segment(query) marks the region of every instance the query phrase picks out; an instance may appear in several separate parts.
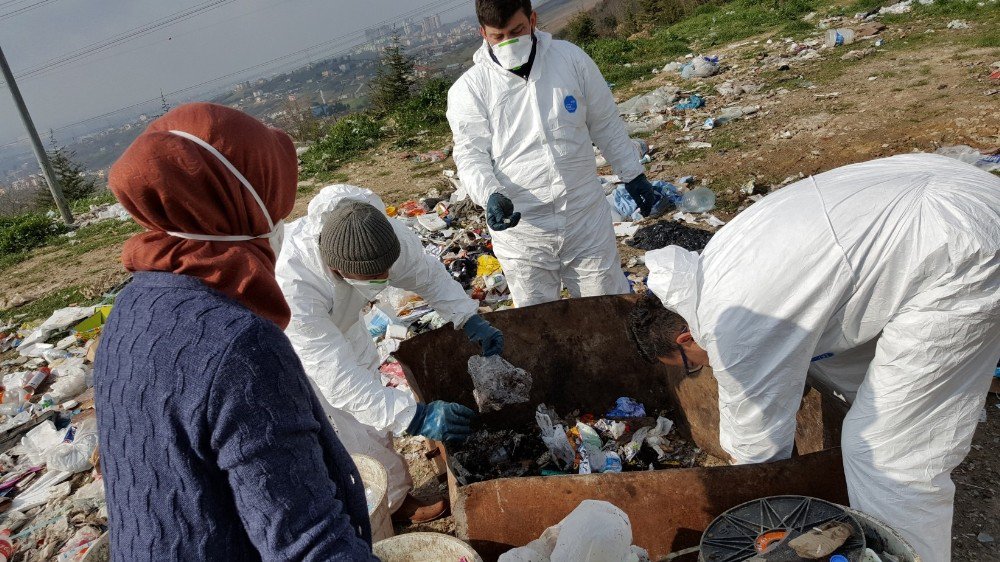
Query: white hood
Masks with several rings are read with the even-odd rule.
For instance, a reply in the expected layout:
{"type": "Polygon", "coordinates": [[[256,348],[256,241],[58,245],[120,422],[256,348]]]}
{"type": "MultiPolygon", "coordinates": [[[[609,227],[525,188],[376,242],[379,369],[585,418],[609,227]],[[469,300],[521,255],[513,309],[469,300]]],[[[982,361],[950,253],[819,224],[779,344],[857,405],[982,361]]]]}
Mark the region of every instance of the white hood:
{"type": "Polygon", "coordinates": [[[701,269],[699,254],[677,246],[668,246],[662,249],[650,251],[645,254],[646,264],[650,271],[647,286],[661,301],[666,308],[679,314],[687,322],[691,332],[697,342],[702,345],[700,328],[698,322],[697,307],[699,302],[701,269]]]}

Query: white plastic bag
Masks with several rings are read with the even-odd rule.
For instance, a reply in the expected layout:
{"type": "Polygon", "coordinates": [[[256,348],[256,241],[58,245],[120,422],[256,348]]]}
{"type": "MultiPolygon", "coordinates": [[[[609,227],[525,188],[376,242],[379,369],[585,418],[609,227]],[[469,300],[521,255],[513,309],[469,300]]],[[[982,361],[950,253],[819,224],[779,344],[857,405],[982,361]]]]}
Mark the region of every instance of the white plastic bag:
{"type": "Polygon", "coordinates": [[[21,439],[21,449],[31,465],[35,466],[44,464],[48,451],[59,445],[63,440],[65,432],[57,430],[54,424],[51,420],[46,420],[30,431],[21,439]]]}
{"type": "Polygon", "coordinates": [[[975,166],[987,172],[991,172],[1000,170],[1000,154],[985,154],[967,145],[958,145],[954,146],[941,147],[935,151],[936,154],[943,155],[975,166]]]}
{"type": "Polygon", "coordinates": [[[585,500],[558,524],[547,529],[540,538],[522,547],[510,551],[499,557],[499,562],[635,562],[648,561],[647,552],[631,545],[632,537],[631,526],[627,515],[611,503],[595,500],[585,500]]]}
{"type": "Polygon", "coordinates": [[[92,418],[84,421],[76,431],[73,441],[69,443],[60,443],[46,452],[45,458],[47,466],[50,470],[56,470],[74,473],[89,470],[92,466],[90,459],[98,444],[98,438],[96,420],[92,418]]]}
{"type": "Polygon", "coordinates": [[[566,435],[566,430],[562,424],[554,424],[552,420],[559,417],[544,404],[539,404],[536,413],[536,421],[541,431],[541,436],[557,465],[562,469],[572,467],[575,460],[576,454],[566,435]]]}
{"type": "Polygon", "coordinates": [[[673,422],[666,417],[658,417],[656,426],[649,431],[644,442],[651,447],[657,454],[659,459],[663,459],[666,455],[665,451],[661,447],[667,444],[666,437],[673,427],[673,422]]]}

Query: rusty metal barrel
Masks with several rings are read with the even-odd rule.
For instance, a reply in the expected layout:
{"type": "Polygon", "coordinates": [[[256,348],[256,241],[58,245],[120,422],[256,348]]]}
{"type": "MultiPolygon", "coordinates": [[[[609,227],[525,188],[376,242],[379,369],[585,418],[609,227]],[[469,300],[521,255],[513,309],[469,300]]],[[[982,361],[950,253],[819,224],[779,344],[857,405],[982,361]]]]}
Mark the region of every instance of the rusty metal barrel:
{"type": "MultiPolygon", "coordinates": [[[[795,456],[788,460],[755,465],[683,468],[624,473],[503,478],[460,486],[449,470],[450,497],[458,538],[469,543],[486,560],[495,560],[501,553],[536,539],[546,528],[559,522],[585,498],[609,501],[627,513],[633,526],[633,543],[648,550],[653,559],[697,545],[704,529],[721,513],[744,502],[765,496],[806,495],[846,505],[847,496],[838,439],[847,405],[830,393],[806,386],[798,419],[795,456]]],[[[727,458],[718,441],[718,387],[708,367],[692,377],[681,370],[643,361],[625,333],[625,319],[637,296],[621,295],[566,300],[488,314],[487,319],[505,333],[505,358],[534,375],[530,402],[481,416],[484,425],[493,429],[520,427],[534,419],[534,407],[543,402],[561,411],[604,411],[620,396],[628,396],[656,408],[673,408],[677,430],[704,451],[721,458],[727,458]]],[[[468,358],[479,351],[462,333],[449,325],[404,341],[396,354],[414,391],[423,401],[446,400],[474,407],[473,386],[467,371],[468,358]]]]}

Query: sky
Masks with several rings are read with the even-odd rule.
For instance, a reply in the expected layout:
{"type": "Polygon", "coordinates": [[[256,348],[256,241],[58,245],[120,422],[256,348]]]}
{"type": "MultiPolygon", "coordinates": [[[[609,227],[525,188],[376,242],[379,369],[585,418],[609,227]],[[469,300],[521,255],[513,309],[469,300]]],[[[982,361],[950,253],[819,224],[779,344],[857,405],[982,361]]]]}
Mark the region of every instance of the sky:
{"type": "MultiPolygon", "coordinates": [[[[186,9],[214,2],[224,2],[212,10],[35,77],[17,79],[37,129],[47,138],[47,131],[142,101],[197,84],[361,30],[422,7],[430,7],[427,15],[443,11],[441,20],[448,21],[473,14],[474,0],[0,0],[0,43],[15,76],[67,54],[186,9]],[[37,8],[6,18],[4,14],[41,1],[37,8]]],[[[25,134],[7,88],[0,86],[0,148],[25,134]]],[[[239,76],[212,85],[224,86],[239,80],[239,76]]],[[[324,52],[316,51],[315,59],[322,59],[324,52]]]]}

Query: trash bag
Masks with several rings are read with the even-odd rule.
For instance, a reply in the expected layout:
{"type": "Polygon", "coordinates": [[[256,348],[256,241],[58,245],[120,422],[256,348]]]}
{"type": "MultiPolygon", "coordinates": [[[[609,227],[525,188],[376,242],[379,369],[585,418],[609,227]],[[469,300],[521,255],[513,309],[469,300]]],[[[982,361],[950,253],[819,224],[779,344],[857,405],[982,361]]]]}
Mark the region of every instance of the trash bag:
{"type": "Polygon", "coordinates": [[[719,72],[719,68],[718,57],[708,57],[700,56],[695,58],[690,62],[683,66],[680,72],[683,79],[702,78],[706,78],[714,75],[719,72]]]}
{"type": "Polygon", "coordinates": [[[487,357],[475,355],[468,360],[468,371],[474,385],[473,393],[480,412],[497,411],[507,405],[528,402],[533,377],[525,371],[515,367],[498,355],[487,357]]]}
{"type": "Polygon", "coordinates": [[[500,557],[499,562],[643,562],[649,560],[648,554],[642,549],[632,545],[632,532],[629,518],[622,510],[607,501],[585,500],[558,524],[547,529],[539,538],[525,546],[511,550],[500,557]]]}

